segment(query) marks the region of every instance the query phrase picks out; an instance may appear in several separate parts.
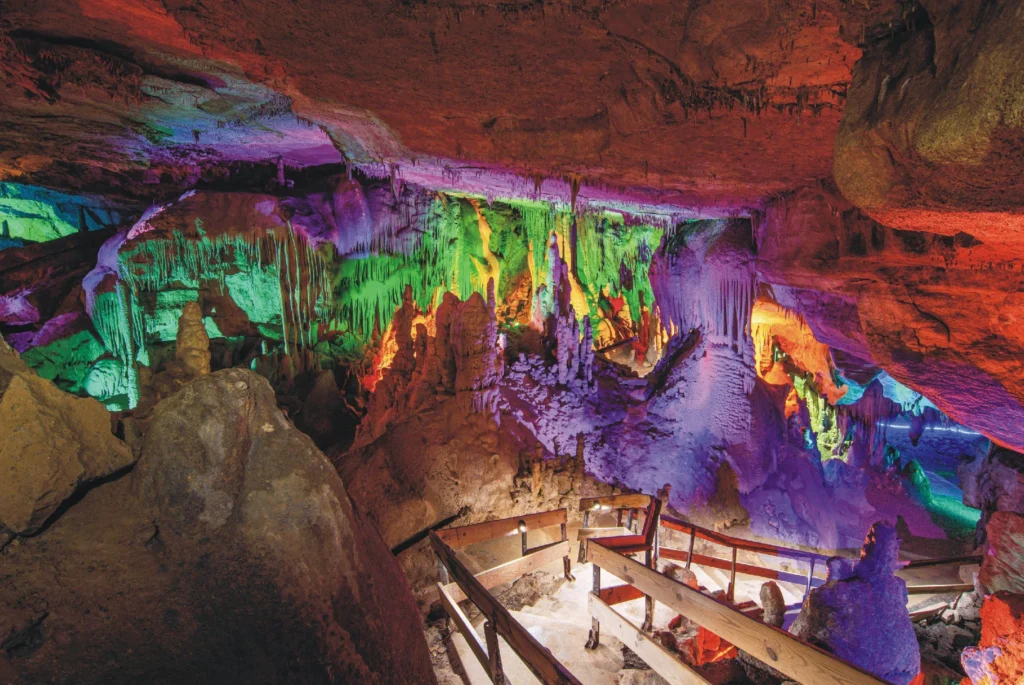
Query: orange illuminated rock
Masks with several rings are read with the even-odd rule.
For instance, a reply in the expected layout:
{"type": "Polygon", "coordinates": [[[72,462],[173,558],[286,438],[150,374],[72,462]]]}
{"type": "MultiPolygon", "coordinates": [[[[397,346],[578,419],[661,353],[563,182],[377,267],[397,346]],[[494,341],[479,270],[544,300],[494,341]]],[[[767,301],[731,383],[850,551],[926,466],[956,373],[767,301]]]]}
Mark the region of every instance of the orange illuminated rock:
{"type": "Polygon", "coordinates": [[[1007,593],[997,593],[986,598],[981,610],[982,630],[981,639],[978,646],[965,649],[961,660],[967,676],[962,685],[1008,685],[1024,682],[1024,595],[1015,595],[1007,593]]]}

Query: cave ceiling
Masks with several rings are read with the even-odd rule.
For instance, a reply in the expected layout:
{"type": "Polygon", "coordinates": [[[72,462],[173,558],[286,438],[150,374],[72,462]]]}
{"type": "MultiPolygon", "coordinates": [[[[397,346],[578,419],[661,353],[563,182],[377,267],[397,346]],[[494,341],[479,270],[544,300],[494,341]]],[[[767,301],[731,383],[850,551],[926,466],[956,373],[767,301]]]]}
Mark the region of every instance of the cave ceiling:
{"type": "Polygon", "coordinates": [[[232,163],[265,162],[282,155],[286,164],[385,163],[439,182],[467,170],[485,173],[511,171],[526,178],[569,180],[593,186],[611,186],[649,202],[730,212],[749,210],[765,199],[831,176],[834,144],[855,61],[863,43],[903,25],[907,11],[900,3],[857,3],[786,0],[610,2],[329,2],[149,0],[3,0],[0,15],[0,178],[64,187],[77,187],[156,199],[191,186],[198,178],[223,176],[232,163]]]}

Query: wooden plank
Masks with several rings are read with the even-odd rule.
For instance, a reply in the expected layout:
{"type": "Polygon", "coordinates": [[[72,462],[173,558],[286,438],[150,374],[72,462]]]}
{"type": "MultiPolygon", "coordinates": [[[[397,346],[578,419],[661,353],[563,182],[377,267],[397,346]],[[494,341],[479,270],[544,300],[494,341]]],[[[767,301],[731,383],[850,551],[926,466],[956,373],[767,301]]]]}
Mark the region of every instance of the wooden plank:
{"type": "Polygon", "coordinates": [[[974,591],[974,584],[941,584],[939,585],[919,585],[907,587],[908,594],[930,594],[959,593],[974,591]]]}
{"type": "Polygon", "coordinates": [[[613,635],[639,656],[642,660],[670,684],[675,685],[713,685],[707,680],[637,628],[627,619],[595,595],[590,594],[588,603],[590,614],[600,622],[602,631],[613,635]]]}
{"type": "MultiPolygon", "coordinates": [[[[569,541],[557,542],[524,556],[474,575],[484,588],[488,590],[516,579],[539,568],[558,561],[569,554],[569,541]]],[[[445,587],[456,603],[468,599],[456,583],[451,583],[445,587]]]]}
{"type": "Polygon", "coordinates": [[[645,596],[643,592],[631,585],[625,584],[601,589],[599,595],[602,601],[609,605],[614,605],[641,598],[645,596]]]}
{"type": "Polygon", "coordinates": [[[949,602],[939,602],[935,604],[909,613],[909,615],[911,622],[915,622],[937,616],[946,610],[950,608],[949,602]]]}
{"type": "Polygon", "coordinates": [[[745,616],[731,607],[621,555],[601,546],[600,541],[594,540],[588,544],[588,560],[694,621],[798,682],[820,685],[878,685],[885,682],[872,675],[778,629],[745,616]]]}
{"type": "Polygon", "coordinates": [[[439,538],[447,545],[454,549],[489,540],[519,533],[518,527],[521,520],[525,523],[529,532],[547,527],[563,524],[567,522],[567,509],[559,509],[551,511],[525,515],[435,531],[439,538]]]}
{"type": "Polygon", "coordinates": [[[443,542],[435,531],[430,536],[431,544],[437,554],[461,588],[483,613],[494,621],[496,630],[519,656],[531,671],[546,685],[582,685],[550,651],[542,645],[520,624],[511,615],[456,558],[454,551],[443,542]]]}
{"type": "MultiPolygon", "coordinates": [[[[806,576],[786,572],[743,563],[737,563],[736,567],[737,573],[786,582],[796,583],[802,586],[806,585],[806,576]]],[[[724,570],[731,570],[731,561],[700,554],[693,554],[693,563],[703,566],[724,570]]],[[[660,557],[686,562],[690,556],[685,551],[662,547],[660,551],[660,557]]],[[[813,585],[817,587],[824,584],[826,580],[815,577],[813,585]]]]}
{"type": "Polygon", "coordinates": [[[456,600],[451,597],[444,586],[439,583],[437,585],[439,597],[447,612],[467,642],[472,652],[485,670],[489,670],[490,666],[489,658],[485,647],[480,637],[466,616],[459,607],[456,600]]]}
{"type": "Polygon", "coordinates": [[[606,528],[580,528],[578,531],[577,540],[587,539],[597,537],[611,537],[627,535],[634,535],[633,531],[624,527],[608,527],[606,528]]]}
{"type": "Polygon", "coordinates": [[[832,556],[746,540],[718,533],[670,516],[661,515],[661,526],[669,529],[688,534],[695,531],[698,538],[711,542],[747,551],[764,553],[809,562],[811,558],[820,561],[828,561],[832,556]]]}
{"type": "Polygon", "coordinates": [[[634,494],[623,494],[610,496],[596,497],[586,497],[580,498],[579,507],[579,511],[594,511],[598,509],[604,510],[619,509],[643,509],[647,508],[651,500],[651,496],[640,493],[634,494]]]}

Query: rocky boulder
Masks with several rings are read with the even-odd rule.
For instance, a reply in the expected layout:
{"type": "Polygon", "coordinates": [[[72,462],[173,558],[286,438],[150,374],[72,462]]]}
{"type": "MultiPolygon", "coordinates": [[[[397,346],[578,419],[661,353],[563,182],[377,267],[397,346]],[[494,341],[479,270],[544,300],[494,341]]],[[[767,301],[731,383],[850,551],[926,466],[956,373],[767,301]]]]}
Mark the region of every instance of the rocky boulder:
{"type": "Polygon", "coordinates": [[[894,575],[898,562],[899,540],[893,524],[879,522],[873,526],[864,543],[858,564],[830,563],[827,583],[810,592],[790,632],[896,685],[907,685],[919,674],[920,658],[918,643],[906,609],[908,595],[905,582],[894,575]]]}
{"type": "Polygon", "coordinates": [[[0,337],[0,482],[0,533],[30,534],[38,531],[65,500],[83,485],[129,467],[134,460],[129,448],[110,433],[110,415],[100,403],[92,399],[78,399],[61,392],[52,382],[42,379],[23,362],[15,351],[0,337]]]}
{"type": "Polygon", "coordinates": [[[994,593],[1003,591],[1018,594],[1024,594],[1024,515],[1003,511],[997,511],[992,515],[986,528],[988,541],[981,568],[980,581],[987,592],[994,593]]]}
{"type": "Polygon", "coordinates": [[[173,549],[190,558],[215,560],[217,574],[240,587],[259,588],[286,612],[300,617],[299,626],[281,635],[269,624],[261,638],[295,644],[296,654],[317,653],[321,673],[316,682],[433,683],[434,678],[416,608],[403,575],[372,525],[355,511],[336,472],[308,437],[298,432],[276,407],[274,393],[267,381],[251,371],[231,369],[200,378],[155,408],[132,485],[144,503],[151,508],[155,523],[173,549]]]}
{"type": "Polygon", "coordinates": [[[1024,137],[1023,67],[1019,59],[1024,21],[1017,4],[959,3],[926,1],[907,9],[903,20],[890,23],[885,35],[867,36],[865,53],[854,68],[835,148],[834,174],[844,195],[887,226],[947,233],[970,232],[986,242],[1013,241],[1024,223],[1024,186],[1019,148],[1024,137]]]}
{"type": "Polygon", "coordinates": [[[968,677],[963,683],[977,685],[1006,685],[1024,682],[1024,596],[1005,593],[997,593],[986,598],[981,610],[982,628],[981,639],[977,647],[969,647],[962,652],[961,663],[968,677]]]}

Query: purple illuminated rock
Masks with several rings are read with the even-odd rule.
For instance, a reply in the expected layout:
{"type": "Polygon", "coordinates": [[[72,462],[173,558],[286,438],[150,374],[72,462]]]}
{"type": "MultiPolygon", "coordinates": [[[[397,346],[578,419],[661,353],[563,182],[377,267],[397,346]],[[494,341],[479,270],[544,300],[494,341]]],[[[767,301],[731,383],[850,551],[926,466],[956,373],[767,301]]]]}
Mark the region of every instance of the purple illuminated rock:
{"type": "Polygon", "coordinates": [[[879,522],[874,525],[866,538],[861,554],[861,560],[851,569],[847,563],[829,564],[829,577],[826,584],[810,592],[790,632],[896,685],[908,685],[920,671],[920,656],[918,642],[906,609],[908,595],[905,582],[894,575],[898,563],[899,541],[893,524],[879,522]]]}

